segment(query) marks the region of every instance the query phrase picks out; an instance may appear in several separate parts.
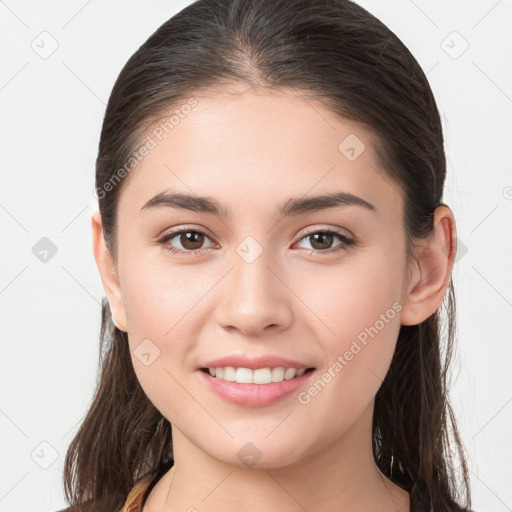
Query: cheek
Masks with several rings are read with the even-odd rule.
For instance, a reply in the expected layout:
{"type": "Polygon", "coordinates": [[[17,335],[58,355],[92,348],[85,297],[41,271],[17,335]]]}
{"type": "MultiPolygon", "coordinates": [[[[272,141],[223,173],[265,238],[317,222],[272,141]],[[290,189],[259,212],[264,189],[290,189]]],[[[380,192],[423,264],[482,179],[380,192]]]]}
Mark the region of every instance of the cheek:
{"type": "Polygon", "coordinates": [[[132,258],[124,260],[122,270],[123,274],[122,287],[131,355],[135,372],[143,389],[153,404],[169,418],[178,416],[184,402],[191,399],[183,388],[184,377],[191,368],[192,360],[188,357],[196,344],[203,320],[204,306],[202,300],[208,293],[217,278],[197,279],[197,268],[192,265],[179,267],[168,264],[161,257],[160,261],[139,259],[132,253],[132,258]]]}
{"type": "Polygon", "coordinates": [[[304,318],[310,317],[310,310],[317,320],[321,320],[324,330],[317,329],[318,337],[326,343],[331,354],[334,350],[343,349],[347,341],[356,337],[378,321],[378,329],[383,331],[383,337],[393,337],[393,333],[386,327],[390,324],[399,324],[401,292],[403,284],[403,267],[405,260],[400,258],[400,254],[389,253],[384,249],[352,260],[309,276],[304,272],[294,289],[306,306],[304,318]],[[386,329],[382,329],[381,315],[385,315],[386,329]]]}
{"type": "Polygon", "coordinates": [[[399,332],[402,306],[400,302],[404,261],[389,257],[383,252],[379,256],[352,266],[348,272],[340,272],[339,277],[318,285],[318,293],[308,296],[311,307],[330,329],[323,327],[317,331],[327,358],[324,366],[318,373],[318,377],[298,400],[318,421],[318,429],[327,424],[334,431],[346,430],[363,413],[375,396],[389,368],[399,332]]]}
{"type": "Polygon", "coordinates": [[[145,279],[139,278],[133,280],[126,287],[126,310],[128,329],[128,336],[133,366],[139,382],[146,395],[156,408],[168,418],[177,418],[184,405],[190,397],[183,388],[184,362],[190,349],[194,344],[193,338],[189,332],[191,323],[189,311],[192,307],[185,293],[181,293],[179,283],[164,276],[160,279],[155,273],[145,279]]]}
{"type": "Polygon", "coordinates": [[[167,264],[163,257],[143,259],[134,257],[126,261],[123,270],[123,299],[127,320],[127,327],[130,333],[163,340],[173,337],[175,331],[182,329],[191,323],[190,319],[200,298],[208,292],[207,280],[201,280],[197,278],[197,269],[192,266],[180,266],[167,264]]]}

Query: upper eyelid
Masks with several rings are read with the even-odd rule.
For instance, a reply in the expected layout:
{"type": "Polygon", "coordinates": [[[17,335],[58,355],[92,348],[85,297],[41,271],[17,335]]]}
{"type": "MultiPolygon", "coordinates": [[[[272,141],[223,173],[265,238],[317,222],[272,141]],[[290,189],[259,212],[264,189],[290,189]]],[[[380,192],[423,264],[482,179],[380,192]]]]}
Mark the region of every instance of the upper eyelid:
{"type": "Polygon", "coordinates": [[[354,235],[344,228],[336,227],[320,227],[314,226],[310,228],[305,228],[306,230],[302,235],[300,239],[304,238],[304,237],[317,232],[326,232],[330,231],[336,234],[345,236],[349,238],[354,238],[354,235]]]}
{"type": "Polygon", "coordinates": [[[202,233],[207,236],[214,242],[215,238],[206,228],[202,228],[188,226],[173,228],[168,232],[161,235],[158,239],[171,239],[180,234],[184,232],[197,232],[202,233]]]}

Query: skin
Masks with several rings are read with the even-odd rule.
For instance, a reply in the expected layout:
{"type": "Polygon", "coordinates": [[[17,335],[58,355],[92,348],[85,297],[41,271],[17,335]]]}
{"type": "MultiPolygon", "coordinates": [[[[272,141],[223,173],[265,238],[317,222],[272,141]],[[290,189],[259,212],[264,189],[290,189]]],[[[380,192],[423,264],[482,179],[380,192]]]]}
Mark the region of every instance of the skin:
{"type": "Polygon", "coordinates": [[[161,478],[148,497],[143,512],[190,510],[211,511],[386,511],[409,511],[409,495],[381,474],[374,462],[371,447],[371,426],[375,396],[390,365],[400,326],[418,324],[438,309],[445,294],[456,251],[455,221],[452,212],[445,206],[436,208],[432,235],[426,240],[416,241],[412,263],[406,259],[402,196],[396,184],[379,167],[369,134],[361,125],[342,118],[292,91],[255,92],[251,89],[231,95],[210,91],[196,97],[199,105],[144,159],[123,187],[118,207],[117,262],[105,248],[99,211],[92,218],[94,254],[117,326],[128,333],[135,372],[146,394],[172,425],[175,466],[161,478]],[[273,354],[295,359],[316,368],[312,383],[324,374],[365,328],[371,326],[396,302],[402,308],[307,405],[299,402],[295,393],[270,406],[252,408],[228,403],[210,391],[196,370],[207,360],[230,354],[273,354]],[[139,211],[150,198],[167,188],[214,198],[233,212],[231,219],[165,207],[139,211]],[[277,217],[275,209],[293,197],[312,196],[335,191],[349,191],[375,206],[374,211],[352,205],[305,213],[295,217],[277,217]],[[158,240],[175,228],[200,228],[212,234],[193,246],[178,236],[166,242],[179,250],[197,251],[190,256],[170,253],[158,240]],[[334,229],[357,240],[357,244],[332,253],[344,243],[335,236],[323,248],[310,236],[304,238],[305,228],[334,229]],[[356,134],[367,148],[352,162],[337,147],[349,134],[356,134]],[[249,265],[235,250],[247,236],[252,236],[264,251],[249,265]],[[132,352],[147,337],[161,352],[151,365],[145,366],[132,352]],[[250,441],[262,456],[252,467],[243,463],[236,454],[250,441]]]}

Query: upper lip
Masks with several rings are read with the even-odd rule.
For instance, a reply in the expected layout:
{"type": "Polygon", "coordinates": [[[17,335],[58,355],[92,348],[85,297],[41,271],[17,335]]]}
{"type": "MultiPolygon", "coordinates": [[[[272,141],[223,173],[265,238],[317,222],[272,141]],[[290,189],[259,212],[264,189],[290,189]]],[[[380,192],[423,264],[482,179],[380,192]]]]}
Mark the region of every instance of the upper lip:
{"type": "Polygon", "coordinates": [[[272,368],[278,367],[302,369],[312,368],[312,366],[288,359],[283,357],[271,355],[250,356],[246,355],[230,355],[209,361],[204,364],[204,368],[231,367],[240,368],[240,367],[252,369],[265,368],[269,367],[272,368]]]}

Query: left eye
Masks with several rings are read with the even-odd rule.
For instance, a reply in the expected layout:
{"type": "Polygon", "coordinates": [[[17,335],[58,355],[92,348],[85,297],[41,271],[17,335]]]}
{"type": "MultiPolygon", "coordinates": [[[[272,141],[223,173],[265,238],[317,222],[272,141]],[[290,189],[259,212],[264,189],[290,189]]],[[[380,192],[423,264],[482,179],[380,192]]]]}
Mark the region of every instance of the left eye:
{"type": "Polygon", "coordinates": [[[310,232],[299,241],[310,240],[315,252],[333,253],[346,248],[349,246],[355,245],[355,241],[344,234],[343,233],[331,230],[317,230],[319,231],[310,232]],[[334,237],[342,241],[338,246],[331,250],[330,251],[334,237]]]}
{"type": "MultiPolygon", "coordinates": [[[[198,229],[180,230],[168,234],[159,241],[167,250],[173,253],[182,254],[190,256],[202,249],[205,239],[210,239],[207,233],[198,229]],[[169,242],[175,239],[177,239],[182,248],[177,248],[169,242]]],[[[309,233],[302,237],[298,243],[302,242],[309,239],[313,248],[313,252],[324,253],[331,253],[345,249],[350,246],[355,245],[355,241],[344,234],[333,230],[318,230],[309,233]],[[334,238],[338,238],[342,242],[330,251],[334,238]]]]}

